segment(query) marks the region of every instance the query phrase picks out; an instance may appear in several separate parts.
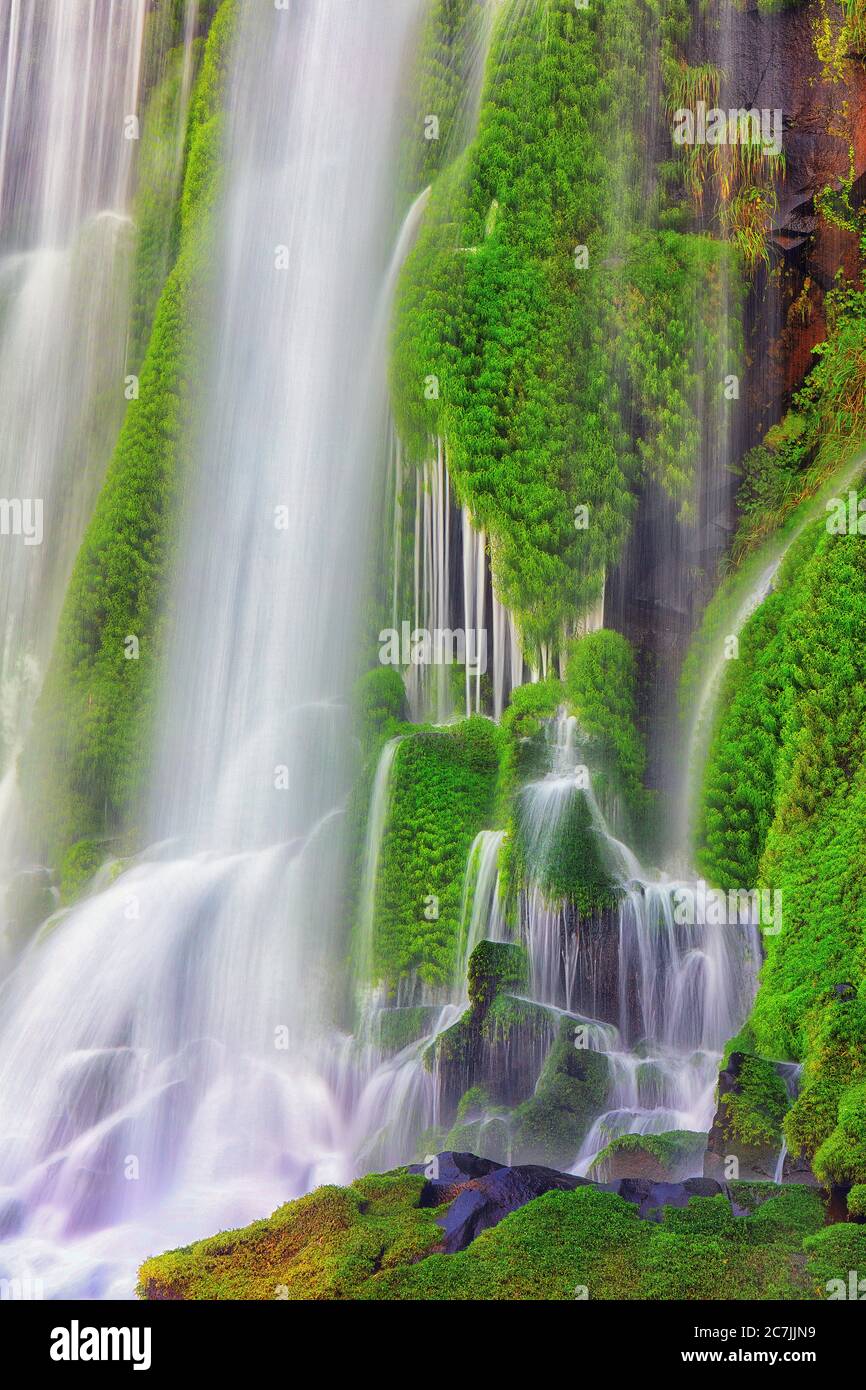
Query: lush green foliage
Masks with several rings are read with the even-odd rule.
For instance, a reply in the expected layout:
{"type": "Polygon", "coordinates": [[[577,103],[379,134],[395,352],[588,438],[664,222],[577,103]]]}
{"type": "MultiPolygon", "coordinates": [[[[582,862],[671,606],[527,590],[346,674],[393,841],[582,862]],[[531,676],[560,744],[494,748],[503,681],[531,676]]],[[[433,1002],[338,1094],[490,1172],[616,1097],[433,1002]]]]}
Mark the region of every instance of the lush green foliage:
{"type": "Polygon", "coordinates": [[[367,752],[378,752],[383,743],[400,732],[407,719],[407,702],[404,684],[400,672],[392,666],[378,666],[363,675],[356,683],[354,694],[355,716],[360,733],[362,748],[367,752]]]}
{"type": "Polygon", "coordinates": [[[782,893],[783,932],[766,938],[767,958],[750,1026],[757,1051],[767,1058],[795,1057],[804,1063],[800,1093],[784,1123],[791,1152],[806,1152],[823,1180],[850,1181],[866,1178],[866,1153],[857,1134],[861,1090],[866,1074],[866,1018],[864,994],[864,881],[861,849],[866,831],[866,780],[862,755],[866,710],[866,651],[861,640],[866,611],[866,557],[860,535],[833,536],[820,526],[805,534],[790,555],[776,590],[743,630],[740,661],[732,661],[707,770],[700,864],[707,876],[723,887],[768,885],[782,893]]]}
{"type": "Polygon", "coordinates": [[[659,1222],[641,1219],[634,1204],[589,1185],[571,1192],[553,1191],[533,1200],[475,1239],[463,1253],[437,1254],[442,1231],[434,1224],[444,1209],[418,1207],[424,1180],[397,1172],[362,1179],[347,1189],[325,1187],[278,1210],[270,1219],[149,1260],[141,1268],[139,1290],[147,1298],[224,1299],[569,1300],[587,1296],[592,1299],[801,1299],[826,1296],[826,1279],[847,1277],[847,1269],[863,1265],[864,1228],[844,1225],[821,1230],[824,1213],[818,1196],[807,1188],[771,1188],[754,1199],[749,1215],[734,1217],[726,1197],[694,1198],[683,1209],[663,1208],[659,1222]],[[803,1271],[803,1247],[809,1252],[809,1278],[803,1271]]]}
{"type": "MultiPolygon", "coordinates": [[[[131,401],[106,479],[71,577],[54,652],[21,766],[36,833],[51,856],[76,840],[110,832],[131,821],[148,753],[150,721],[163,626],[161,603],[172,554],[172,533],[190,386],[192,334],[211,264],[209,215],[216,195],[219,170],[222,86],[234,18],[234,0],[225,0],[211,28],[190,106],[186,165],[179,211],[178,253],[159,299],[141,372],[139,398],[131,401]],[[130,658],[129,637],[138,639],[139,656],[130,658]]],[[[142,253],[148,271],[136,303],[145,304],[153,294],[151,255],[142,253]]],[[[145,209],[144,232],[150,236],[150,204],[145,209]]]]}
{"type": "MultiPolygon", "coordinates": [[[[420,235],[401,276],[393,334],[392,393],[397,424],[411,456],[422,462],[435,436],[445,439],[447,462],[459,498],[487,533],[497,592],[516,615],[528,650],[547,644],[556,650],[576,615],[598,595],[604,570],[617,560],[628,532],[637,466],[678,500],[685,516],[692,515],[694,467],[701,440],[698,410],[730,367],[723,337],[716,331],[737,266],[723,242],[677,230],[663,182],[646,176],[644,123],[655,96],[644,58],[649,34],[661,32],[666,70],[672,66],[672,42],[688,29],[686,7],[624,0],[580,11],[568,0],[509,0],[496,19],[486,68],[477,133],[465,150],[427,161],[438,168],[420,235]]],[[[447,74],[460,67],[463,48],[455,23],[438,30],[447,37],[447,74]]],[[[447,82],[442,108],[450,110],[447,82]]]]}
{"type": "Polygon", "coordinates": [[[784,1082],[771,1062],[763,1058],[749,1054],[743,1057],[735,1089],[729,1090],[722,1099],[726,1137],[747,1146],[781,1145],[782,1124],[789,1105],[789,1098],[784,1082]]]}
{"type": "Polygon", "coordinates": [[[376,903],[374,966],[378,975],[392,984],[413,971],[427,984],[443,984],[450,980],[459,936],[463,878],[472,839],[491,819],[498,766],[499,731],[494,724],[480,716],[443,729],[421,729],[403,739],[392,768],[390,807],[383,840],[376,903]]]}
{"type": "Polygon", "coordinates": [[[785,416],[746,457],[742,465],[743,481],[738,498],[742,518],[732,553],[736,561],[778,527],[780,523],[834,471],[866,446],[866,366],[861,348],[866,330],[866,292],[840,274],[836,286],[824,299],[828,330],[826,338],[813,349],[815,363],[785,416]]]}
{"type": "Polygon", "coordinates": [[[646,765],[646,754],[639,731],[634,653],[627,639],[618,633],[604,629],[585,635],[574,643],[569,654],[564,684],[568,705],[579,721],[581,729],[599,749],[605,770],[617,791],[621,791],[634,816],[639,819],[646,811],[648,798],[643,782],[646,765]]]}
{"type": "Polygon", "coordinates": [[[704,1133],[685,1131],[670,1131],[658,1134],[626,1134],[615,1139],[595,1158],[588,1175],[596,1181],[609,1181],[619,1159],[626,1160],[622,1167],[630,1176],[645,1177],[655,1181],[677,1181],[683,1171],[693,1172],[696,1166],[700,1169],[700,1161],[706,1147],[707,1137],[704,1133]]]}

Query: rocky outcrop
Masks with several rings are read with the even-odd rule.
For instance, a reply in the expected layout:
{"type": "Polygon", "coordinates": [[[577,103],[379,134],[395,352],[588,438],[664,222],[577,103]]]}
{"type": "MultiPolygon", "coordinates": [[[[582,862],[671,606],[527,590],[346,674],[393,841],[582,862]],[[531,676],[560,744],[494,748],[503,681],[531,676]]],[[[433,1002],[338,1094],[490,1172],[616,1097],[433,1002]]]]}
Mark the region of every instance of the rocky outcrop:
{"type": "Polygon", "coordinates": [[[783,1142],[782,1123],[789,1104],[788,1090],[777,1065],[754,1054],[734,1051],[719,1074],[717,1106],[704,1160],[704,1176],[720,1180],[773,1181],[783,1142]]]}
{"type": "Polygon", "coordinates": [[[706,1134],[688,1131],[672,1131],[659,1134],[627,1134],[615,1139],[600,1153],[590,1169],[590,1176],[600,1181],[634,1178],[656,1182],[673,1182],[692,1176],[701,1171],[707,1140],[706,1134]]]}
{"type": "Polygon", "coordinates": [[[658,1222],[665,1207],[685,1207],[693,1197],[711,1197],[727,1194],[727,1189],[713,1180],[697,1178],[680,1183],[658,1182],[637,1178],[601,1183],[538,1165],[506,1166],[468,1154],[444,1152],[426,1165],[414,1165],[409,1172],[431,1174],[422,1191],[420,1205],[436,1207],[449,1203],[448,1210],[438,1219],[444,1233],[442,1248],[448,1255],[463,1250],[483,1231],[496,1225],[511,1213],[549,1191],[573,1191],[581,1186],[614,1193],[636,1206],[641,1217],[658,1222]]]}

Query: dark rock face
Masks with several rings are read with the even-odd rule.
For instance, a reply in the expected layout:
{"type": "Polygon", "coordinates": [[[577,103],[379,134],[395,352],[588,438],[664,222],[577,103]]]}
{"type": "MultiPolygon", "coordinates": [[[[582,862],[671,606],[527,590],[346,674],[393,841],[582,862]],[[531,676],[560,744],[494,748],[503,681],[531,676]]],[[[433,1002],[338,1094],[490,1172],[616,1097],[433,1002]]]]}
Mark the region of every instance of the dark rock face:
{"type": "Polygon", "coordinates": [[[812,1170],[809,1158],[803,1154],[795,1156],[786,1153],[783,1163],[781,1179],[783,1183],[797,1183],[819,1188],[821,1185],[812,1170]]]}
{"type": "Polygon", "coordinates": [[[693,1178],[680,1183],[658,1182],[636,1178],[625,1178],[605,1186],[605,1190],[614,1190],[625,1200],[632,1202],[638,1206],[640,1217],[660,1222],[663,1207],[685,1207],[693,1197],[713,1197],[723,1193],[728,1195],[724,1185],[714,1180],[705,1178],[693,1178]]]}
{"type": "MultiPolygon", "coordinates": [[[[444,1232],[443,1247],[444,1253],[455,1253],[466,1248],[481,1232],[498,1224],[503,1218],[545,1193],[553,1190],[568,1191],[587,1186],[614,1193],[637,1206],[641,1217],[659,1222],[665,1206],[685,1207],[692,1197],[715,1196],[727,1191],[720,1183],[706,1179],[691,1179],[679,1184],[633,1179],[601,1184],[553,1169],[535,1165],[505,1166],[467,1154],[445,1152],[436,1157],[437,1178],[429,1180],[422,1191],[420,1205],[428,1207],[451,1202],[451,1206],[439,1222],[444,1232]]],[[[427,1172],[423,1165],[413,1165],[411,1172],[427,1172]]]]}
{"type": "MultiPolygon", "coordinates": [[[[777,1143],[746,1143],[732,1135],[729,1115],[725,1103],[727,1097],[739,1097],[742,1093],[741,1076],[748,1054],[733,1051],[729,1057],[727,1066],[718,1074],[718,1102],[704,1160],[704,1177],[721,1180],[736,1179],[747,1181],[774,1181],[781,1145],[781,1134],[777,1143]],[[736,1160],[736,1169],[732,1171],[732,1160],[736,1160]]],[[[772,1064],[764,1063],[768,1068],[772,1069],[772,1064]]]]}
{"type": "Polygon", "coordinates": [[[408,1173],[426,1175],[428,1180],[423,1190],[420,1203],[422,1207],[437,1206],[451,1199],[446,1193],[457,1193],[469,1182],[502,1169],[505,1165],[470,1153],[458,1152],[444,1152],[433,1157],[428,1163],[408,1165],[408,1173]]]}
{"type": "Polygon", "coordinates": [[[571,1190],[589,1181],[549,1169],[530,1165],[512,1168],[502,1168],[463,1187],[440,1222],[445,1233],[443,1247],[445,1253],[454,1253],[467,1247],[482,1231],[498,1224],[504,1217],[550,1190],[571,1190]]]}

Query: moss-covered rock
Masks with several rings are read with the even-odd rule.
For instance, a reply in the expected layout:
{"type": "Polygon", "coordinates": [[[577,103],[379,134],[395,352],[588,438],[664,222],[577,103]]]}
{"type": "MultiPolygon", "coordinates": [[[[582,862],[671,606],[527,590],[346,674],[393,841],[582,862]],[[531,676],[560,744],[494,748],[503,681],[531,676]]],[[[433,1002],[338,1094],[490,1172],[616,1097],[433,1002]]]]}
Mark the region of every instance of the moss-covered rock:
{"type": "Polygon", "coordinates": [[[483,940],[473,951],[468,964],[468,987],[470,1003],[475,1010],[486,1011],[496,995],[505,992],[511,993],[527,987],[529,979],[529,964],[525,948],[519,944],[483,940]]]}
{"type": "Polygon", "coordinates": [[[576,1045],[576,1031],[580,1025],[574,1020],[565,1017],[560,1023],[556,1040],[550,1050],[533,1095],[516,1109],[513,1121],[513,1151],[516,1161],[566,1166],[574,1162],[584,1138],[593,1121],[604,1108],[610,1085],[609,1061],[604,1054],[576,1045]]]}
{"type": "Polygon", "coordinates": [[[772,1180],[783,1139],[783,1122],[790,1103],[787,1088],[774,1063],[756,1055],[732,1051],[719,1075],[717,1109],[710,1135],[704,1165],[705,1175],[723,1180],[734,1176],[744,1179],[772,1180]]]}
{"type": "Polygon", "coordinates": [[[349,1188],[323,1187],[278,1209],[272,1217],[240,1230],[230,1231],[145,1262],[140,1271],[139,1295],[149,1299],[253,1300],[334,1299],[352,1297],[377,1270],[413,1261],[437,1246],[441,1239],[435,1210],[417,1206],[425,1179],[400,1172],[361,1179],[349,1188]]]}
{"type": "Polygon", "coordinates": [[[393,1054],[428,1035],[432,1030],[441,1011],[433,1006],[407,1006],[383,1009],[378,1016],[377,1022],[378,1032],[378,1043],[385,1054],[393,1054]]]}
{"type": "MultiPolygon", "coordinates": [[[[574,1178],[515,1209],[454,1255],[443,1255],[441,1219],[449,1206],[421,1206],[425,1177],[397,1172],[359,1180],[348,1189],[327,1187],[280,1208],[271,1219],[147,1260],[140,1271],[139,1296],[154,1299],[572,1300],[576,1298],[665,1300],[696,1299],[803,1299],[827,1296],[826,1281],[866,1267],[865,1228],[851,1225],[822,1230],[824,1208],[813,1190],[775,1187],[773,1195],[737,1217],[724,1195],[692,1198],[684,1206],[656,1208],[653,1221],[642,1219],[636,1204],[574,1178]],[[804,1270],[804,1247],[809,1257],[808,1275],[804,1270]]],[[[466,1182],[454,1187],[457,1202],[466,1182]]]]}
{"type": "Polygon", "coordinates": [[[398,982],[413,979],[433,988],[451,983],[460,941],[463,878],[470,848],[477,833],[491,822],[499,763],[499,729],[484,717],[473,717],[443,729],[414,729],[401,740],[392,765],[388,813],[381,849],[375,895],[373,966],[376,978],[395,988],[398,982]]]}
{"type": "Polygon", "coordinates": [[[659,1182],[674,1182],[701,1170],[703,1155],[707,1142],[707,1134],[688,1131],[672,1131],[658,1134],[634,1134],[624,1135],[612,1141],[598,1156],[590,1168],[589,1176],[601,1182],[607,1182],[626,1177],[643,1178],[659,1182]]]}

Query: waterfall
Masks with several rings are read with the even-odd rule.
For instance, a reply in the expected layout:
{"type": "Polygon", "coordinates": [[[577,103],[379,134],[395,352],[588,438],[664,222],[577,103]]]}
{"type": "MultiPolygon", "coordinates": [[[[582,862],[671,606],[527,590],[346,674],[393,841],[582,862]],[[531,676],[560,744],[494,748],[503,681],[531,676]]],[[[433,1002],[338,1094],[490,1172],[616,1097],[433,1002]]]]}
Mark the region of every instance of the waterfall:
{"type": "Polygon", "coordinates": [[[473,951],[482,939],[501,940],[505,937],[504,907],[501,896],[499,861],[500,852],[505,839],[505,831],[483,830],[476,836],[469,853],[462,898],[460,938],[461,946],[456,963],[455,991],[458,998],[463,998],[466,988],[468,964],[473,951]]]}
{"type": "Polygon", "coordinates": [[[590,785],[584,785],[581,736],[577,721],[562,710],[548,727],[549,772],[520,792],[522,838],[531,877],[521,892],[521,932],[530,957],[531,999],[589,1020],[597,1030],[595,1045],[608,1056],[612,1081],[605,1109],[593,1122],[572,1170],[585,1176],[600,1151],[617,1135],[683,1129],[708,1132],[715,1108],[714,1091],[723,1045],[740,1027],[753,997],[760,954],[756,914],[741,914],[723,924],[687,920],[681,906],[695,895],[691,882],[647,872],[629,846],[612,833],[590,785]],[[543,886],[549,862],[568,827],[567,817],[577,797],[585,799],[589,822],[604,866],[616,886],[616,905],[585,921],[573,904],[548,901],[543,886]],[[599,1001],[604,986],[613,983],[612,996],[599,1001]]]}
{"type": "Polygon", "coordinates": [[[14,768],[41,682],[73,560],[93,505],[123,411],[129,272],[134,233],[129,215],[136,144],[128,118],[137,119],[146,0],[53,0],[44,6],[28,0],[0,0],[0,383],[2,531],[0,553],[0,854],[8,870],[26,850],[19,840],[14,768]]]}
{"type": "Polygon", "coordinates": [[[0,1258],[3,1276],[29,1269],[43,1278],[50,1296],[128,1296],[137,1262],[150,1251],[244,1222],[322,1181],[349,1179],[396,1094],[407,1125],[420,1123],[405,1086],[428,1114],[430,1081],[399,1068],[370,1074],[352,1064],[353,1050],[334,1026],[341,1002],[338,964],[347,952],[345,808],[352,759],[346,692],[352,679],[361,614],[370,494],[384,459],[387,430],[384,327],[392,217],[388,187],[403,56],[416,27],[418,5],[394,0],[363,8],[336,0],[310,3],[246,9],[232,68],[217,299],[204,392],[209,411],[195,443],[199,465],[186,497],[170,650],[148,819],[154,846],[104,891],[84,901],[33,945],[9,984],[0,1026],[0,1205],[11,1234],[0,1258]]]}
{"type": "Polygon", "coordinates": [[[394,760],[402,740],[398,737],[388,741],[381,752],[375,774],[368,815],[362,883],[358,916],[358,936],[356,948],[356,981],[362,990],[371,983],[373,971],[375,910],[378,871],[389,803],[390,781],[394,760]]]}
{"type": "MultiPolygon", "coordinates": [[[[444,442],[438,438],[434,458],[415,472],[414,556],[413,563],[413,629],[433,634],[451,629],[451,568],[453,505],[450,481],[446,465],[444,442]]],[[[407,697],[413,719],[420,720],[429,716],[437,723],[443,723],[453,715],[454,705],[449,667],[441,662],[412,664],[405,673],[407,697]]],[[[407,615],[399,613],[395,600],[394,609],[394,625],[398,630],[407,615]]],[[[394,563],[395,577],[399,572],[399,552],[395,548],[394,563]]]]}
{"type": "MultiPolygon", "coordinates": [[[[470,633],[486,633],[486,537],[484,531],[475,531],[469,511],[464,507],[462,521],[463,553],[463,595],[464,631],[467,636],[467,648],[470,633]]],[[[467,660],[465,675],[466,709],[467,715],[481,710],[481,667],[479,663],[473,672],[467,660]]]]}

